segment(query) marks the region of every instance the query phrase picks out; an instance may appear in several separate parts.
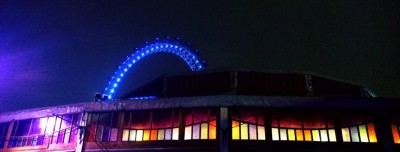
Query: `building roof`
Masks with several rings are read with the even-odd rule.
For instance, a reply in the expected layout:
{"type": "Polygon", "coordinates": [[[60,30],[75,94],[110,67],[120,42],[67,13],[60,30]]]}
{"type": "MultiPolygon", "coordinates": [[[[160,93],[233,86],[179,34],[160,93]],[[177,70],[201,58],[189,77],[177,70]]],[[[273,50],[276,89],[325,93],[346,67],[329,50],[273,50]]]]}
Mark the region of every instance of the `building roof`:
{"type": "Polygon", "coordinates": [[[169,97],[195,96],[216,95],[248,95],[271,96],[303,96],[330,97],[334,96],[361,97],[373,97],[374,95],[365,87],[360,85],[342,81],[318,75],[298,72],[266,71],[242,70],[213,70],[209,71],[193,72],[183,74],[167,75],[160,77],[120,97],[120,99],[128,99],[133,97],[148,96],[157,96],[158,98],[169,97]]]}
{"type": "Polygon", "coordinates": [[[208,107],[233,106],[252,107],[281,108],[317,108],[321,109],[325,108],[336,109],[334,108],[346,109],[346,108],[350,109],[354,108],[361,109],[373,109],[377,108],[384,109],[395,109],[400,107],[400,100],[396,99],[380,98],[350,97],[293,97],[271,96],[252,96],[230,95],[217,95],[215,96],[180,97],[162,98],[143,100],[121,100],[97,102],[90,102],[39,108],[23,110],[11,112],[0,113],[0,122],[4,122],[14,120],[18,120],[41,117],[74,113],[80,113],[85,111],[89,112],[96,111],[108,111],[131,110],[142,110],[165,109],[187,108],[208,107]]]}

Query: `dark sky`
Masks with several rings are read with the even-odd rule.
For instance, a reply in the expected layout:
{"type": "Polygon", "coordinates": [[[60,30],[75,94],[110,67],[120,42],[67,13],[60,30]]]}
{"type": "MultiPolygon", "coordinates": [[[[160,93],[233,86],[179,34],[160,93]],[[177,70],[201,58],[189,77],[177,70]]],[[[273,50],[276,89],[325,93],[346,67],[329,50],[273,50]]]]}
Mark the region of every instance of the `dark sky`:
{"type": "MultiPolygon", "coordinates": [[[[103,90],[118,65],[122,63],[126,56],[132,54],[135,48],[143,47],[145,41],[153,41],[155,37],[176,36],[192,43],[201,53],[201,58],[209,63],[208,69],[229,68],[294,71],[307,71],[364,85],[380,96],[400,98],[400,8],[400,2],[383,1],[271,1],[193,1],[189,0],[175,1],[156,0],[134,1],[32,1],[1,0],[0,5],[0,112],[55,105],[92,101],[95,92],[103,90]]],[[[119,92],[126,92],[165,73],[188,72],[189,70],[185,63],[176,56],[168,54],[156,54],[145,58],[131,70],[125,78],[119,92]]]]}

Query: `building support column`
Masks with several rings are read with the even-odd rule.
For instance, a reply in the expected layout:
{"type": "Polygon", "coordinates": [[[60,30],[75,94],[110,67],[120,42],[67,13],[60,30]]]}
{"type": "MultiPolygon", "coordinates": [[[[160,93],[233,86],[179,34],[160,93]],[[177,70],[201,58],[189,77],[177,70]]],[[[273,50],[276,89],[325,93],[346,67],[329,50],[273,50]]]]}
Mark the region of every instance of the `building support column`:
{"type": "Polygon", "coordinates": [[[117,113],[119,114],[117,128],[118,128],[117,141],[118,145],[122,145],[122,139],[124,127],[124,122],[125,124],[124,120],[125,116],[125,112],[121,110],[121,111],[117,113]]]}
{"type": "Polygon", "coordinates": [[[6,137],[3,148],[3,151],[7,151],[8,146],[10,139],[10,138],[14,124],[15,121],[13,120],[11,121],[9,122],[11,123],[9,123],[7,132],[6,137]]]}
{"type": "Polygon", "coordinates": [[[179,141],[184,141],[185,139],[184,140],[185,126],[185,112],[181,107],[179,110],[179,141]]]}
{"type": "Polygon", "coordinates": [[[383,148],[385,152],[392,152],[393,150],[393,137],[392,137],[390,124],[388,121],[386,112],[381,109],[377,112],[378,114],[374,121],[375,129],[376,134],[378,143],[381,143],[383,148]]]}
{"type": "Polygon", "coordinates": [[[86,129],[87,129],[86,127],[88,119],[88,112],[83,111],[85,112],[82,113],[82,117],[80,121],[79,120],[79,125],[78,129],[79,129],[77,138],[79,138],[76,141],[76,146],[75,151],[78,152],[83,152],[85,151],[85,147],[87,139],[86,140],[87,136],[88,135],[84,135],[87,134],[86,129]]]}
{"type": "Polygon", "coordinates": [[[230,138],[229,133],[230,129],[229,128],[229,121],[230,119],[228,117],[228,107],[220,107],[220,117],[219,134],[220,142],[219,146],[220,148],[220,152],[228,152],[229,150],[229,142],[230,138]]]}

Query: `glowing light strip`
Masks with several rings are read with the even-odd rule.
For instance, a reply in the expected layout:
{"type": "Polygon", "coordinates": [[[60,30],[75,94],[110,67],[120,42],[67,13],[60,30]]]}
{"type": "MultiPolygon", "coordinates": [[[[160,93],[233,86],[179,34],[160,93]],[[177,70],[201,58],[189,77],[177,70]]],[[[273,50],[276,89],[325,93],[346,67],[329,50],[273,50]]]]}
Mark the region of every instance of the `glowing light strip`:
{"type": "Polygon", "coordinates": [[[112,77],[104,91],[104,94],[108,96],[108,99],[112,99],[113,94],[115,94],[117,90],[117,88],[119,84],[122,80],[126,73],[131,68],[138,62],[143,58],[151,54],[162,52],[171,53],[176,55],[183,59],[185,61],[192,71],[199,71],[204,69],[204,67],[196,54],[188,48],[182,45],[174,43],[162,42],[160,43],[155,43],[147,45],[134,53],[130,56],[128,56],[126,60],[125,60],[120,67],[119,65],[117,70],[112,77]]]}

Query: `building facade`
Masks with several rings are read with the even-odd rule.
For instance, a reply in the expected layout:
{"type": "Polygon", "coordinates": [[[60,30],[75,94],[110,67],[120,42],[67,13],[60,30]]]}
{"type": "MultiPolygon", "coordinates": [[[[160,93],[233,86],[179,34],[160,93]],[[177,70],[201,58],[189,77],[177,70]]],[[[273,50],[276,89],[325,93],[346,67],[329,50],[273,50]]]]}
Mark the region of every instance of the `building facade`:
{"type": "Polygon", "coordinates": [[[17,111],[0,114],[0,146],[3,151],[220,151],[224,152],[231,151],[400,151],[400,139],[399,135],[400,123],[399,118],[400,100],[375,97],[365,87],[312,74],[296,73],[267,72],[238,70],[222,70],[220,71],[207,71],[185,74],[164,76],[124,95],[120,100],[87,102],[83,103],[17,111]]]}

